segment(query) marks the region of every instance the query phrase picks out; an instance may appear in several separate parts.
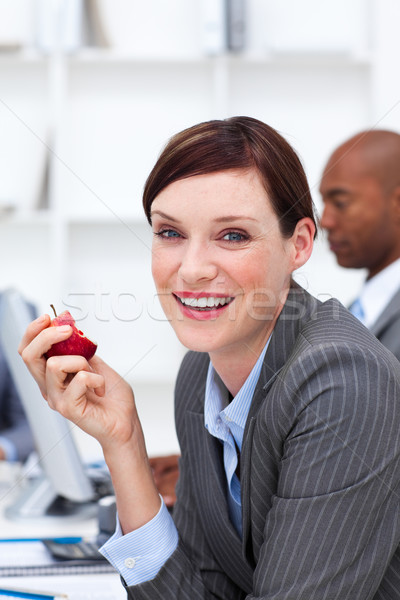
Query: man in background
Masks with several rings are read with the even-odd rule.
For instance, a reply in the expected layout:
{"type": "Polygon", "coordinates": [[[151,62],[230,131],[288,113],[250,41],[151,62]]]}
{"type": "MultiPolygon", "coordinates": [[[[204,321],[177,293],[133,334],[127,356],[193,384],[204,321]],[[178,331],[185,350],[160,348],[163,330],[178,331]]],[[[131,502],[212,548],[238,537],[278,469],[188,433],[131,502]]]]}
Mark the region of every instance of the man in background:
{"type": "MultiPolygon", "coordinates": [[[[23,462],[34,449],[33,437],[14,383],[8,368],[1,345],[0,346],[0,460],[15,461],[19,461],[23,462]]],[[[35,318],[35,311],[31,305],[32,318],[35,318]]],[[[0,318],[2,309],[1,293],[0,295],[0,318]]]]}
{"type": "Polygon", "coordinates": [[[320,225],[327,231],[330,248],[335,255],[338,263],[341,267],[367,270],[367,276],[359,296],[350,309],[400,361],[400,135],[392,131],[374,130],[359,133],[345,142],[335,150],[329,159],[322,176],[320,190],[324,206],[320,225]]]}

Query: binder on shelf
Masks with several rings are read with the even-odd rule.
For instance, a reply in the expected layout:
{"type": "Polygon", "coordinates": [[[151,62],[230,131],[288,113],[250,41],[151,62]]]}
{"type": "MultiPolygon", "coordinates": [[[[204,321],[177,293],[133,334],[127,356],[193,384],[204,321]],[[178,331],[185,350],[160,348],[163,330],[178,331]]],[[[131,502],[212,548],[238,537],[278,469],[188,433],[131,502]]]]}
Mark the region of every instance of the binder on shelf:
{"type": "Polygon", "coordinates": [[[99,5],[99,0],[87,0],[85,4],[85,18],[87,33],[86,31],[89,44],[98,47],[110,47],[111,45],[108,33],[107,32],[104,16],[100,6],[99,5]]]}
{"type": "Polygon", "coordinates": [[[84,0],[63,0],[59,2],[55,2],[52,0],[37,0],[36,21],[36,46],[43,52],[50,53],[57,49],[66,52],[74,52],[80,49],[84,44],[84,0]]]}
{"type": "Polygon", "coordinates": [[[225,52],[227,48],[226,31],[226,17],[225,0],[202,0],[202,30],[203,50],[206,55],[217,55],[225,52]]]}
{"type": "Polygon", "coordinates": [[[61,30],[61,46],[64,51],[69,52],[73,52],[79,49],[83,44],[83,27],[84,5],[83,0],[66,0],[61,6],[61,12],[59,21],[62,25],[61,30]]]}
{"type": "Polygon", "coordinates": [[[228,50],[235,52],[241,51],[245,49],[246,23],[246,13],[245,0],[226,0],[227,41],[228,50]]]}

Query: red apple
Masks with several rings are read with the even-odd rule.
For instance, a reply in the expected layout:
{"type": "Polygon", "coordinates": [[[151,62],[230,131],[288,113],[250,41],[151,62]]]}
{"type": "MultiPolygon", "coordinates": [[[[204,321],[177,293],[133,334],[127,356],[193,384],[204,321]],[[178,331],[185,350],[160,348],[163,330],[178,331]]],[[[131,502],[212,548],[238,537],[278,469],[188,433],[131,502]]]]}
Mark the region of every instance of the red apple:
{"type": "Polygon", "coordinates": [[[57,326],[68,325],[72,327],[72,333],[70,337],[63,341],[53,344],[49,350],[45,354],[46,359],[52,356],[69,355],[80,355],[84,357],[88,360],[93,357],[97,349],[97,345],[84,335],[75,325],[75,321],[69,311],[63,311],[58,317],[53,305],[51,305],[55,315],[55,318],[51,321],[50,326],[57,326]]]}

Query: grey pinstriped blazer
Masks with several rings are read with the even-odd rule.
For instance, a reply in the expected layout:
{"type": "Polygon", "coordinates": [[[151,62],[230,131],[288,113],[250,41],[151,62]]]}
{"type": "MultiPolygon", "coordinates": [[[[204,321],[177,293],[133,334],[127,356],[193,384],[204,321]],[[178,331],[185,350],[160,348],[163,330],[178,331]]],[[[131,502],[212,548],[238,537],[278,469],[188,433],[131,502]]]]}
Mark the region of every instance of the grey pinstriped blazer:
{"type": "Polygon", "coordinates": [[[370,328],[371,332],[400,360],[400,287],[399,289],[375,323],[370,328]]]}
{"type": "Polygon", "coordinates": [[[128,597],[137,600],[217,599],[288,600],[400,600],[400,364],[337,300],[329,300],[324,305],[296,286],[290,294],[273,332],[247,421],[240,460],[243,516],[243,540],[239,539],[228,517],[221,443],[209,435],[204,426],[203,404],[208,355],[189,352],[184,359],[176,384],[176,424],[182,452],[178,497],[173,516],[180,535],[177,549],[152,581],[128,588],[128,597]]]}

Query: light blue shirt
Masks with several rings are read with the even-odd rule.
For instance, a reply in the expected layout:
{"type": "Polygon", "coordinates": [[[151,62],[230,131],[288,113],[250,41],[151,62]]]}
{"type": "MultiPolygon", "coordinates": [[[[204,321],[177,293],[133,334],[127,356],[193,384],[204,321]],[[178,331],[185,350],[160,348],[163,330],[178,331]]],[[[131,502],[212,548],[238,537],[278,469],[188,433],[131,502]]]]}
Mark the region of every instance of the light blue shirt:
{"type": "MultiPolygon", "coordinates": [[[[208,371],[205,394],[205,426],[211,434],[222,441],[224,448],[224,466],[228,484],[228,502],[230,517],[240,536],[242,531],[241,516],[240,482],[235,472],[238,462],[238,457],[235,445],[241,450],[245,425],[257,381],[259,377],[265,353],[268,346],[269,339],[253,368],[236,397],[229,403],[228,391],[210,363],[208,371]]],[[[116,530],[112,537],[103,545],[100,551],[122,576],[127,585],[136,585],[154,578],[163,565],[174,552],[178,544],[178,533],[172,518],[161,498],[161,506],[157,515],[149,522],[142,527],[123,536],[117,516],[116,530]]]]}
{"type": "Polygon", "coordinates": [[[228,492],[227,499],[231,521],[241,537],[242,531],[241,491],[239,479],[236,474],[238,462],[238,454],[241,450],[245,426],[254,392],[260,373],[269,339],[243,386],[233,400],[229,403],[229,393],[210,362],[208,372],[205,399],[205,426],[211,435],[221,440],[223,447],[224,467],[228,485],[228,492]]]}

